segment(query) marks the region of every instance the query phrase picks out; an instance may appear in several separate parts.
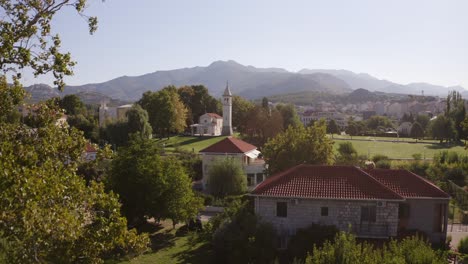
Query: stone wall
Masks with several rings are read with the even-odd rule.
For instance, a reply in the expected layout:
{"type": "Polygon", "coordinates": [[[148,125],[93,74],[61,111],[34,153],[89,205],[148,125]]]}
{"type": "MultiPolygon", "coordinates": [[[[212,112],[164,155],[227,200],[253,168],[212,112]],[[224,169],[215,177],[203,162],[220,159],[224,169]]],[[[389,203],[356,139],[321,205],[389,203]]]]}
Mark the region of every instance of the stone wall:
{"type": "Polygon", "coordinates": [[[398,219],[398,203],[394,202],[380,201],[373,201],[351,200],[331,200],[309,199],[288,199],[261,197],[255,197],[255,213],[260,216],[262,220],[272,223],[275,227],[280,235],[294,235],[297,229],[307,227],[314,223],[326,225],[334,225],[343,231],[350,231],[361,237],[388,237],[397,235],[398,219]],[[376,222],[361,222],[361,206],[376,206],[376,222]],[[287,217],[277,217],[276,210],[276,206],[277,202],[287,202],[287,217]],[[321,216],[321,207],[328,207],[328,216],[321,216]]]}

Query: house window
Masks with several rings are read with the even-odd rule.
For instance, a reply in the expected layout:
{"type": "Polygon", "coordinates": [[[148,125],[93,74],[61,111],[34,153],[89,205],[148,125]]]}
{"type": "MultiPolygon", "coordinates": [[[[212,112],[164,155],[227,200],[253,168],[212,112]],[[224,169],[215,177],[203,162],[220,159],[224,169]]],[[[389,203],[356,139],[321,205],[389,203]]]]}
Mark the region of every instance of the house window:
{"type": "Polygon", "coordinates": [[[263,173],[257,173],[256,176],[256,183],[258,184],[262,182],[263,180],[263,173]]]}
{"type": "Polygon", "coordinates": [[[287,202],[277,202],[277,206],[276,207],[277,217],[287,217],[287,202]]]}
{"type": "Polygon", "coordinates": [[[410,208],[409,204],[404,203],[400,203],[399,206],[399,212],[398,210],[399,219],[404,219],[409,218],[410,214],[410,208]]]}
{"type": "Polygon", "coordinates": [[[361,209],[361,222],[376,222],[376,206],[362,206],[361,209]]]}
{"type": "Polygon", "coordinates": [[[249,186],[253,186],[254,184],[255,174],[249,174],[251,173],[247,174],[247,185],[249,186]]]}
{"type": "Polygon", "coordinates": [[[328,216],[328,207],[321,207],[321,216],[328,216]]]}

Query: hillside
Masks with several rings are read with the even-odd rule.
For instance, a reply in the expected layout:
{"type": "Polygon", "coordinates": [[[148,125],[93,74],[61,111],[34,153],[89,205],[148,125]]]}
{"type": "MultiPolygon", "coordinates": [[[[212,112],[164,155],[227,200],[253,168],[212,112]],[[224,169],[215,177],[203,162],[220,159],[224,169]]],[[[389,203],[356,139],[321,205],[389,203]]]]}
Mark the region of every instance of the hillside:
{"type": "Polygon", "coordinates": [[[252,66],[245,66],[233,61],[216,61],[206,67],[199,67],[187,68],[165,71],[158,71],[140,76],[131,77],[127,76],[120,77],[103,83],[66,87],[65,91],[67,94],[87,91],[91,91],[105,94],[113,98],[124,100],[138,100],[144,92],[149,90],[154,91],[158,90],[168,85],[183,86],[181,85],[201,84],[205,85],[216,98],[221,95],[227,80],[231,84],[233,93],[241,95],[250,99],[254,99],[265,96],[276,94],[281,91],[320,91],[332,93],[337,93],[350,92],[352,88],[340,79],[328,74],[321,73],[304,75],[296,73],[289,72],[283,69],[275,68],[256,68],[252,66]]]}
{"type": "Polygon", "coordinates": [[[305,74],[324,73],[332,75],[344,81],[353,89],[357,89],[362,88],[371,91],[378,91],[387,93],[412,94],[420,95],[423,90],[425,95],[446,96],[450,90],[458,90],[466,98],[468,98],[468,91],[460,86],[454,86],[448,87],[420,82],[421,83],[412,83],[405,85],[396,83],[386,80],[382,80],[365,73],[356,73],[345,70],[331,70],[317,69],[313,70],[309,69],[303,69],[297,73],[305,74]]]}
{"type": "MultiPolygon", "coordinates": [[[[356,73],[346,70],[304,69],[296,73],[279,68],[257,68],[253,66],[246,66],[231,60],[229,61],[216,61],[205,67],[184,68],[172,70],[158,71],[139,76],[122,76],[106,82],[66,87],[63,94],[81,94],[95,102],[103,98],[111,98],[122,101],[137,101],[146,90],[156,91],[168,85],[173,85],[177,86],[201,84],[205,85],[213,96],[220,97],[228,80],[233,93],[251,99],[258,99],[265,96],[269,97],[281,94],[314,93],[324,93],[332,95],[344,95],[361,88],[372,92],[380,92],[396,94],[413,94],[420,95],[423,90],[425,95],[431,95],[446,96],[449,90],[456,90],[461,92],[464,97],[468,99],[468,91],[459,86],[446,87],[424,83],[413,83],[405,85],[379,79],[365,73],[356,73]]],[[[41,100],[60,95],[57,90],[45,85],[40,84],[28,87],[33,94],[33,101],[41,100]]]]}

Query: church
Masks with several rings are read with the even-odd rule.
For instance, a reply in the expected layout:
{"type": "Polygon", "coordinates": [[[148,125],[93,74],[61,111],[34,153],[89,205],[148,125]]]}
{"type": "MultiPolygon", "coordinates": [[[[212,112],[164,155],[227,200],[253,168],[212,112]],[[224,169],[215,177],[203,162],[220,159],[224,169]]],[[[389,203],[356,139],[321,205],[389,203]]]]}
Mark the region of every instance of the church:
{"type": "Polygon", "coordinates": [[[223,107],[223,117],[215,113],[205,113],[199,117],[199,123],[191,125],[192,135],[209,136],[218,136],[222,135],[225,136],[229,136],[233,135],[232,122],[232,94],[229,88],[229,85],[226,85],[225,92],[224,90],[222,103],[223,107]]]}

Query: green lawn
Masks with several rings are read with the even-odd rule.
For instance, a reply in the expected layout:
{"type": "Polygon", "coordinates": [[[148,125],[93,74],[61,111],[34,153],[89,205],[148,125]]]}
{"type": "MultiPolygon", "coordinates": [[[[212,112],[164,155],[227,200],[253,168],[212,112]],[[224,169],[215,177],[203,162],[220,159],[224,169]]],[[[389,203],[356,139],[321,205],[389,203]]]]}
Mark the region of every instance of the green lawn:
{"type": "Polygon", "coordinates": [[[195,236],[189,233],[181,231],[185,228],[178,227],[174,230],[169,222],[163,224],[162,229],[158,230],[151,235],[152,245],[152,251],[129,261],[120,262],[122,263],[131,264],[145,264],[162,263],[166,264],[187,263],[197,264],[206,263],[213,263],[213,254],[211,247],[208,243],[197,240],[195,236]]]}
{"type": "MultiPolygon", "coordinates": [[[[442,145],[434,140],[424,140],[425,143],[415,143],[415,139],[407,138],[375,137],[359,136],[353,136],[351,141],[350,136],[334,135],[333,138],[335,142],[334,146],[336,151],[340,142],[348,141],[352,143],[360,155],[370,155],[370,157],[376,154],[383,154],[393,159],[401,159],[412,158],[413,154],[417,153],[421,154],[422,158],[427,157],[425,158],[431,159],[435,154],[445,150],[457,152],[462,155],[468,155],[468,151],[462,145],[452,146],[442,145]],[[382,142],[377,140],[389,140],[393,142],[382,142]]],[[[166,139],[157,139],[157,143],[164,144],[166,152],[172,152],[177,148],[197,153],[203,149],[226,138],[225,136],[213,137],[176,136],[166,139]]]]}
{"type": "Polygon", "coordinates": [[[340,142],[350,141],[360,155],[368,155],[371,157],[376,154],[382,154],[394,159],[399,159],[412,158],[412,154],[419,153],[423,157],[431,159],[435,154],[445,150],[457,152],[462,155],[468,155],[468,151],[463,148],[465,147],[460,145],[456,146],[451,146],[441,145],[438,143],[408,143],[415,141],[404,141],[386,142],[353,140],[359,138],[354,136],[352,140],[338,140],[334,135],[335,141],[334,148],[337,149],[340,142]]]}
{"type": "Polygon", "coordinates": [[[160,144],[164,144],[165,150],[169,152],[173,152],[177,148],[179,148],[188,151],[193,151],[196,153],[205,148],[226,138],[226,136],[210,137],[185,136],[174,136],[167,139],[168,138],[160,139],[156,139],[160,144]]]}

